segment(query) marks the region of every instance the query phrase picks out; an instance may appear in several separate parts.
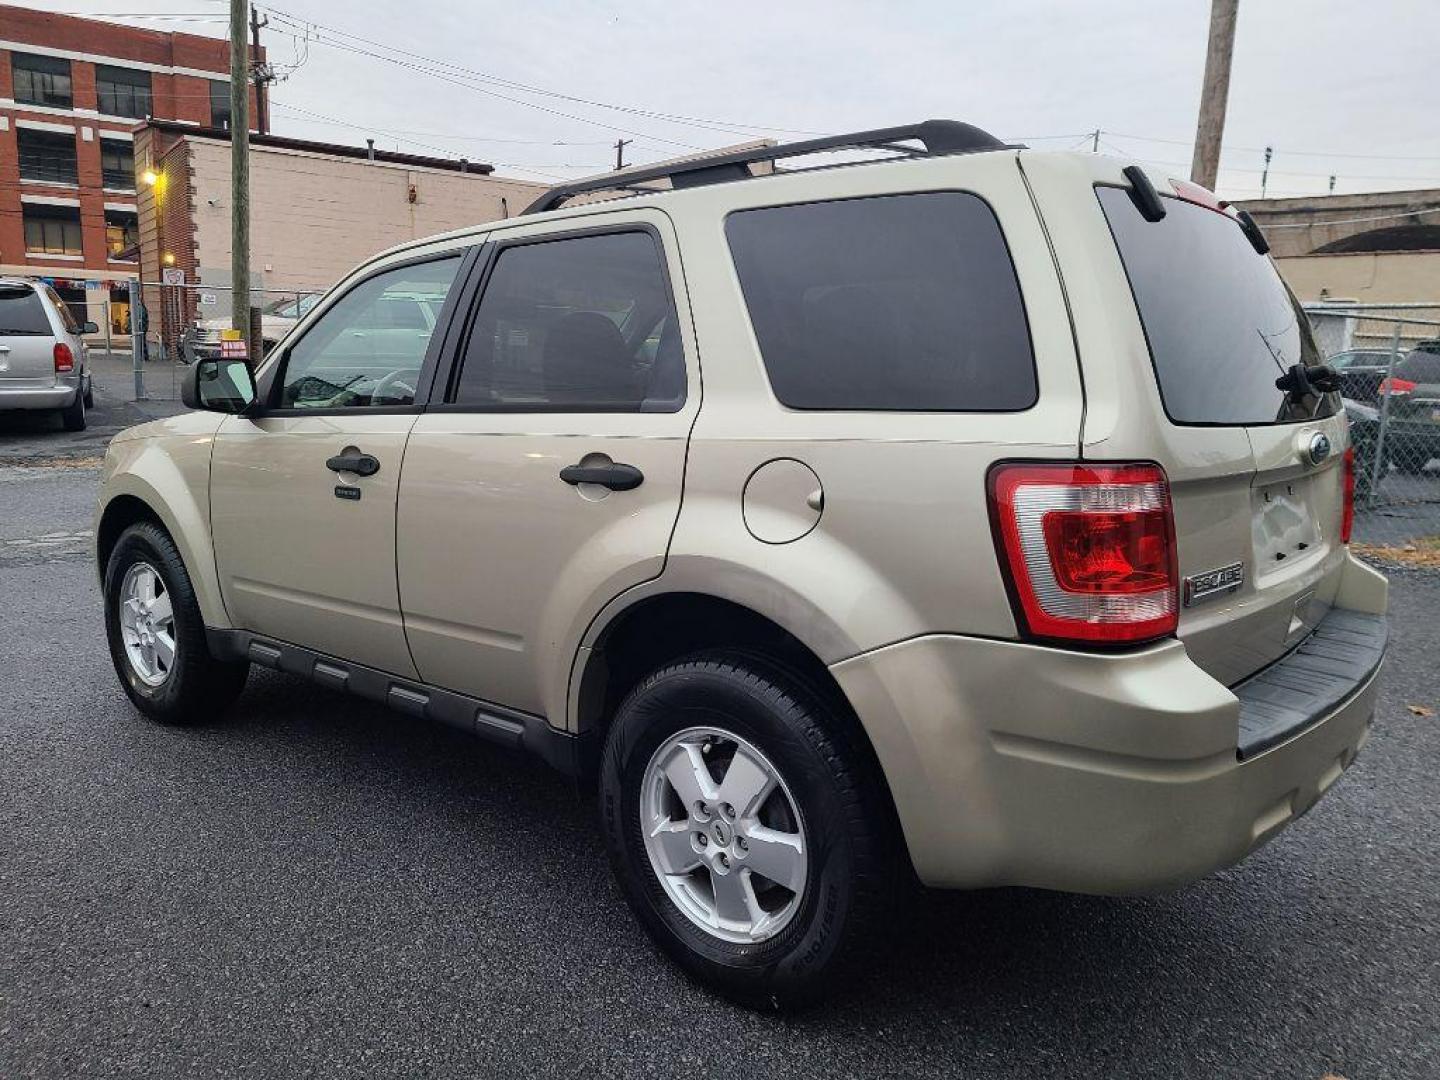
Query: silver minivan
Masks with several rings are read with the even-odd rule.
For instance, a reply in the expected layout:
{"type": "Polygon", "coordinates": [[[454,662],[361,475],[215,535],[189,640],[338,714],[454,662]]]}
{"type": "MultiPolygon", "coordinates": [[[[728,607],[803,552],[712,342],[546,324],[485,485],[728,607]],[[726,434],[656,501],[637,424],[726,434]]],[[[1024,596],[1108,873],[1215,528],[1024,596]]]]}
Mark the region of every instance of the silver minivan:
{"type": "Polygon", "coordinates": [[[97,332],[96,324],[77,322],[69,308],[47,284],[20,278],[0,278],[0,410],[50,410],[59,414],[66,431],[80,431],[86,427],[86,409],[93,406],[93,393],[83,334],[97,332]]]}

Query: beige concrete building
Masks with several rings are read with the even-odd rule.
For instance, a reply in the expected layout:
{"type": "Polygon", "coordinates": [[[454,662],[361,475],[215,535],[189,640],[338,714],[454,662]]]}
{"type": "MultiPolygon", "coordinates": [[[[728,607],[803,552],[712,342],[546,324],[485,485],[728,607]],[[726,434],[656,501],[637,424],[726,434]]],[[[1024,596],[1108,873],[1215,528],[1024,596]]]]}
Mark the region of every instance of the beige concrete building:
{"type": "MultiPolygon", "coordinates": [[[[546,189],[544,184],[495,177],[487,164],[252,134],[250,159],[252,290],[265,290],[251,299],[259,305],[274,294],[322,292],[364,259],[397,244],[436,233],[517,214],[546,189]]],[[[147,284],[183,274],[188,290],[146,289],[152,335],[173,343],[181,327],[194,318],[228,317],[231,256],[230,144],[228,131],[165,121],[149,121],[135,130],[140,276],[147,284]]]]}
{"type": "Polygon", "coordinates": [[[1440,328],[1425,322],[1440,321],[1440,309],[1423,306],[1440,304],[1440,189],[1242,201],[1233,204],[1250,212],[1268,239],[1282,275],[1305,305],[1410,305],[1373,313],[1377,317],[1348,319],[1332,344],[1342,346],[1388,344],[1395,326],[1394,316],[1416,320],[1401,324],[1402,348],[1420,339],[1440,336],[1440,328]]]}

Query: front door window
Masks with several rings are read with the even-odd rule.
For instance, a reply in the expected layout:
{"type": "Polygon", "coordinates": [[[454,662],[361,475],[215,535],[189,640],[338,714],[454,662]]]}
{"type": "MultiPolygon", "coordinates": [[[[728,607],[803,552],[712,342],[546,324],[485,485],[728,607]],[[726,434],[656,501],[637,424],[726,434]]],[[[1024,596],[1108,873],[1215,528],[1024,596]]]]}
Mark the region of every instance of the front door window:
{"type": "Polygon", "coordinates": [[[289,350],[275,404],[284,409],[336,409],[413,406],[420,373],[436,324],[461,262],[459,255],[399,267],[377,274],[354,287],[320,317],[289,350]]]}

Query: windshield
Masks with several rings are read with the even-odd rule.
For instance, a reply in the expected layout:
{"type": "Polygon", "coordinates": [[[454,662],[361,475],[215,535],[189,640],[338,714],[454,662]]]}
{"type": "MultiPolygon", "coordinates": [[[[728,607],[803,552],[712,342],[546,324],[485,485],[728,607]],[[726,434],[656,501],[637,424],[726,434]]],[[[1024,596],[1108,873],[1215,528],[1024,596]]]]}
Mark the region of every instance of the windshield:
{"type": "Polygon", "coordinates": [[[1321,361],[1307,318],[1269,259],[1257,253],[1232,217],[1177,198],[1165,197],[1166,216],[1158,222],[1145,221],[1124,188],[1100,187],[1096,191],[1119,250],[1140,315],[1166,414],[1176,424],[1253,425],[1293,422],[1335,412],[1335,394],[1296,404],[1274,384],[1294,364],[1315,365],[1321,361]]]}

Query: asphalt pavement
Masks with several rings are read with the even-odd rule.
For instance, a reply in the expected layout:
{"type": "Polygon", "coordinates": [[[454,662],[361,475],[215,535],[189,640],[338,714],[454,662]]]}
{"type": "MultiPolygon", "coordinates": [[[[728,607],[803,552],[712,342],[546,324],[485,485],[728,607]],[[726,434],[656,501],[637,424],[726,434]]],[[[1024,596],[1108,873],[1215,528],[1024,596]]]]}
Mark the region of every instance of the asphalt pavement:
{"type": "Polygon", "coordinates": [[[733,1008],[687,981],[650,946],[612,883],[590,806],[563,778],[526,759],[272,672],[257,671],[232,715],[196,729],[168,730],[140,719],[119,690],[105,649],[98,584],[84,546],[99,470],[83,454],[6,456],[23,436],[0,426],[0,649],[8,674],[0,703],[0,1077],[639,1076],[1207,1077],[1385,1080],[1440,1077],[1440,720],[1407,707],[1440,708],[1440,574],[1404,571],[1393,578],[1394,641],[1372,740],[1359,761],[1313,811],[1243,864],[1170,896],[1114,900],[1021,890],[921,894],[898,913],[888,958],[816,1010],[786,1018],[733,1008]]]}

